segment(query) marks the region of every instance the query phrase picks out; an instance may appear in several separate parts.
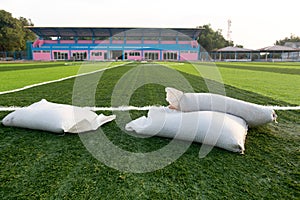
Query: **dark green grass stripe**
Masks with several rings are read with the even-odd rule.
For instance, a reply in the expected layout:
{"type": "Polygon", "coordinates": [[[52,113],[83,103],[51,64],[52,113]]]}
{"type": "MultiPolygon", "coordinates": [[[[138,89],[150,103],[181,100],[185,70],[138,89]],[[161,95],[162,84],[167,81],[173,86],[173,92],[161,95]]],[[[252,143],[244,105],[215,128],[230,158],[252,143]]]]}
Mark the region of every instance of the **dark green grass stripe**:
{"type": "Polygon", "coordinates": [[[300,75],[300,69],[293,68],[269,67],[257,67],[253,66],[239,65],[234,65],[222,63],[217,63],[217,65],[218,67],[234,69],[249,70],[255,71],[270,72],[274,73],[287,74],[300,75]]]}
{"type": "MultiPolygon", "coordinates": [[[[63,65],[62,63],[48,64],[44,64],[40,63],[42,64],[30,65],[25,65],[27,64],[21,65],[21,64],[17,66],[12,66],[8,65],[0,66],[0,72],[10,71],[25,70],[38,69],[43,68],[41,69],[56,67],[62,67],[63,65]]],[[[79,62],[78,64],[80,64],[79,62]]]]}

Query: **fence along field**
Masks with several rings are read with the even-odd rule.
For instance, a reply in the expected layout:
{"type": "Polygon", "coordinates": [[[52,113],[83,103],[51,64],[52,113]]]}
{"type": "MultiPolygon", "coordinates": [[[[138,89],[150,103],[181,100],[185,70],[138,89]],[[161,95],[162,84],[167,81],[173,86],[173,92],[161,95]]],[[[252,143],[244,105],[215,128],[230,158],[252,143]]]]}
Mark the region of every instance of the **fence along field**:
{"type": "MultiPolygon", "coordinates": [[[[215,147],[205,159],[199,159],[198,154],[201,144],[194,143],[183,156],[173,163],[165,168],[152,173],[140,174],[135,174],[117,171],[106,166],[91,156],[77,136],[67,134],[62,137],[40,131],[4,127],[0,126],[1,168],[0,183],[0,196],[4,198],[28,197],[43,198],[106,198],[163,198],[167,199],[182,198],[201,198],[214,199],[223,197],[243,199],[249,197],[255,198],[296,199],[299,194],[299,148],[300,136],[299,111],[278,111],[279,124],[269,124],[262,127],[250,129],[247,136],[245,156],[237,155],[215,147]]],[[[277,95],[273,90],[268,91],[267,95],[260,94],[262,89],[255,86],[250,78],[244,79],[249,70],[241,70],[219,67],[224,80],[227,95],[236,98],[264,105],[279,105],[283,106],[297,104],[277,95]],[[230,80],[230,69],[232,80],[241,74],[240,82],[230,80]],[[247,85],[249,90],[244,89],[247,85]]],[[[43,98],[59,103],[71,104],[74,79],[69,79],[63,81],[32,88],[19,92],[0,95],[0,106],[26,106],[43,98]]],[[[155,137],[146,139],[136,138],[123,133],[114,122],[102,127],[104,132],[113,143],[126,150],[137,152],[149,152],[168,144],[169,140],[155,137]]],[[[116,83],[124,73],[138,65],[137,63],[132,63],[119,67],[104,71],[96,93],[96,106],[102,107],[109,106],[112,91],[116,83]]],[[[148,84],[136,90],[130,101],[130,105],[136,106],[157,105],[166,105],[164,87],[153,84],[148,84]]],[[[186,77],[197,92],[207,92],[204,80],[200,77],[193,75],[190,68],[184,67],[182,74],[186,77]]],[[[281,85],[280,75],[274,82],[274,91],[278,87],[294,95],[294,99],[298,98],[294,91],[296,83],[294,79],[289,79],[288,76],[300,76],[291,74],[282,74],[285,80],[291,80],[290,84],[281,85]]],[[[259,84],[270,84],[266,81],[272,81],[271,72],[256,71],[256,75],[267,79],[259,84]]],[[[133,119],[145,114],[144,111],[130,111],[133,119]]],[[[1,119],[9,112],[0,112],[1,119]]],[[[183,65],[171,66],[178,68],[183,65]]],[[[47,74],[48,67],[43,73],[47,74]]],[[[106,114],[112,113],[106,110],[106,114]]],[[[296,64],[295,68],[300,69],[296,64]]],[[[65,68],[70,66],[61,66],[65,68]]]]}

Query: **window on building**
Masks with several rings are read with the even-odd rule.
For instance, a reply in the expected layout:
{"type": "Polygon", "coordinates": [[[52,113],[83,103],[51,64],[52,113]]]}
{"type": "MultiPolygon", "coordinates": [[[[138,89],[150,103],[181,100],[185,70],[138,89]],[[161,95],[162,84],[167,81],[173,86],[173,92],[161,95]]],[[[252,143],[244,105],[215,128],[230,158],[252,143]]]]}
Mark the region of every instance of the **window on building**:
{"type": "Polygon", "coordinates": [[[159,56],[159,54],[155,52],[146,52],[145,55],[145,59],[148,60],[158,60],[159,56]]]}
{"type": "Polygon", "coordinates": [[[87,53],[85,52],[77,52],[72,54],[73,60],[86,60],[87,58],[87,53]]]}
{"type": "Polygon", "coordinates": [[[54,59],[57,60],[67,60],[68,58],[68,53],[62,52],[54,52],[54,59]]]}
{"type": "Polygon", "coordinates": [[[177,52],[164,52],[163,57],[164,60],[177,60],[178,57],[177,52]]]}
{"type": "Polygon", "coordinates": [[[97,57],[102,56],[102,52],[92,52],[91,55],[97,57]]]}
{"type": "Polygon", "coordinates": [[[131,52],[130,51],[129,56],[140,56],[140,52],[131,52]]]}

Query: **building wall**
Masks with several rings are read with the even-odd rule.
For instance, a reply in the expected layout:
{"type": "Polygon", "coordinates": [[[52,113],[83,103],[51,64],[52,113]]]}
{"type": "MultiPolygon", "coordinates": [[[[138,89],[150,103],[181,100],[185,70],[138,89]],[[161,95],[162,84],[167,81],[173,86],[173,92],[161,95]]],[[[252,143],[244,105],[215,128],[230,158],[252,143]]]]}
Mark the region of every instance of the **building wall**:
{"type": "Polygon", "coordinates": [[[142,60],[150,58],[156,58],[159,60],[198,60],[199,46],[197,41],[178,41],[162,40],[164,41],[156,40],[112,40],[108,39],[106,40],[38,40],[33,43],[32,47],[34,60],[74,60],[73,53],[78,53],[80,60],[84,57],[84,60],[104,60],[110,57],[111,51],[122,51],[123,59],[130,60],[142,60]],[[138,54],[131,54],[131,52],[138,52],[138,54]],[[127,57],[124,55],[127,54],[127,57]]]}
{"type": "Polygon", "coordinates": [[[198,60],[198,52],[196,51],[197,52],[191,51],[189,51],[185,52],[187,51],[182,51],[180,54],[180,60],[185,61],[189,61],[198,60]]]}
{"type": "Polygon", "coordinates": [[[107,53],[107,51],[101,50],[91,50],[90,53],[90,60],[105,60],[105,53],[107,53]]]}
{"type": "Polygon", "coordinates": [[[51,60],[51,55],[50,51],[34,51],[33,54],[33,60],[43,61],[47,61],[51,60]]]}

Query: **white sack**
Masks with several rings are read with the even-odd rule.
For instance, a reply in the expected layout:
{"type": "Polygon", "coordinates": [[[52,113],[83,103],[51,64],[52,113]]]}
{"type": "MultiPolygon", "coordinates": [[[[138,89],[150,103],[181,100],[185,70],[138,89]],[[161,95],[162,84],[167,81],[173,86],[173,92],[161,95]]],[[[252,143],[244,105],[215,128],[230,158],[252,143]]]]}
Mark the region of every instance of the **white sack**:
{"type": "Polygon", "coordinates": [[[134,131],[138,134],[149,136],[157,136],[170,138],[174,138],[187,141],[192,141],[219,147],[230,151],[243,153],[245,149],[244,145],[247,132],[247,127],[246,122],[242,119],[228,114],[210,111],[186,112],[180,112],[175,110],[171,110],[167,108],[151,108],[148,113],[148,117],[141,117],[128,123],[125,128],[128,131],[134,131]]]}
{"type": "Polygon", "coordinates": [[[88,131],[95,130],[105,123],[106,123],[115,119],[115,115],[107,116],[102,114],[98,115],[95,113],[85,108],[78,107],[70,105],[58,104],[49,102],[44,99],[39,102],[37,102],[27,107],[22,108],[15,111],[7,115],[2,121],[3,125],[33,129],[48,131],[58,133],[66,132],[73,133],[79,133],[88,131]]]}
{"type": "Polygon", "coordinates": [[[259,105],[228,97],[220,95],[208,93],[184,93],[176,89],[167,87],[165,90],[167,94],[166,95],[166,99],[172,107],[176,109],[184,112],[201,111],[215,111],[222,112],[237,116],[243,118],[247,122],[249,126],[256,126],[265,124],[276,120],[277,115],[273,109],[266,106],[259,105]]]}

